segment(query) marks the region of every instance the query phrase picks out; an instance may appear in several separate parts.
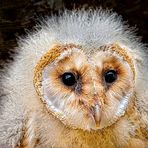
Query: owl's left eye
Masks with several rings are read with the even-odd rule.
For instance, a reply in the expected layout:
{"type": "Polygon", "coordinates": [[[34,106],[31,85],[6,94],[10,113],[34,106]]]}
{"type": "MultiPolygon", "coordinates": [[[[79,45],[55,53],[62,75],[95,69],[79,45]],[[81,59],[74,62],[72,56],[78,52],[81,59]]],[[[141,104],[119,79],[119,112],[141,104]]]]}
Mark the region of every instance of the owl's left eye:
{"type": "Polygon", "coordinates": [[[105,82],[109,84],[114,82],[115,80],[116,82],[117,76],[117,72],[113,70],[108,70],[110,71],[107,71],[104,75],[105,82]]]}
{"type": "Polygon", "coordinates": [[[76,81],[75,75],[73,73],[69,72],[65,72],[61,77],[63,83],[67,86],[71,86],[75,85],[76,81]]]}

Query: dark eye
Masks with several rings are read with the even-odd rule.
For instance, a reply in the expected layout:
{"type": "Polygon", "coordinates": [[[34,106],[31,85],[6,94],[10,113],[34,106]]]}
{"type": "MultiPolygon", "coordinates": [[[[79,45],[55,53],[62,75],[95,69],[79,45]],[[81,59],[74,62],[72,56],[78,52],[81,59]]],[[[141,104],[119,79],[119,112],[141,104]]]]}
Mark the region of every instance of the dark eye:
{"type": "Polygon", "coordinates": [[[66,72],[62,75],[61,79],[62,77],[62,82],[67,86],[72,86],[76,83],[76,79],[74,74],[70,72],[66,72]]]}
{"type": "Polygon", "coordinates": [[[113,70],[110,70],[106,72],[104,76],[105,82],[108,83],[113,83],[117,78],[117,72],[113,70]]]}

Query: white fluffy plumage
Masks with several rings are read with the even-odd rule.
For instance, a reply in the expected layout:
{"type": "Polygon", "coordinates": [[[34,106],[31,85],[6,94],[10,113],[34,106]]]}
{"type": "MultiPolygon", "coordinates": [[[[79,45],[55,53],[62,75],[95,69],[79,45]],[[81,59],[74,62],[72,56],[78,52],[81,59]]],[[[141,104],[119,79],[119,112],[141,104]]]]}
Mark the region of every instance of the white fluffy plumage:
{"type": "MultiPolygon", "coordinates": [[[[60,16],[53,16],[41,23],[33,33],[29,33],[24,39],[19,39],[17,49],[19,53],[12,64],[6,68],[7,73],[2,75],[1,81],[2,81],[3,92],[4,96],[0,99],[0,147],[57,147],[98,147],[96,146],[105,147],[133,147],[140,146],[146,147],[148,143],[148,88],[148,68],[147,64],[148,62],[147,47],[143,44],[140,41],[134,34],[127,24],[123,24],[122,19],[115,13],[111,13],[113,12],[100,9],[98,10],[90,10],[86,11],[82,10],[66,11],[60,16]],[[131,95],[136,99],[129,105],[136,109],[136,112],[128,113],[129,120],[126,116],[118,120],[113,126],[97,132],[93,132],[83,131],[79,129],[72,129],[64,124],[51,114],[46,111],[46,107],[40,100],[33,85],[34,69],[41,57],[54,45],[59,43],[64,45],[67,44],[73,44],[83,46],[83,51],[89,59],[93,53],[96,53],[98,48],[105,45],[115,43],[119,43],[121,47],[126,47],[126,49],[131,56],[135,66],[136,74],[134,89],[134,93],[131,95]],[[137,122],[133,123],[135,115],[139,117],[137,122]],[[137,129],[143,129],[138,132],[138,137],[136,140],[137,129]],[[102,143],[102,138],[104,139],[102,143]]],[[[82,119],[83,114],[80,114],[78,118],[82,119]]],[[[63,53],[57,60],[65,56],[63,53]]],[[[120,106],[125,112],[127,111],[124,107],[120,106]]],[[[77,61],[78,65],[82,61],[77,61]]],[[[78,112],[73,112],[74,115],[78,112]]]]}

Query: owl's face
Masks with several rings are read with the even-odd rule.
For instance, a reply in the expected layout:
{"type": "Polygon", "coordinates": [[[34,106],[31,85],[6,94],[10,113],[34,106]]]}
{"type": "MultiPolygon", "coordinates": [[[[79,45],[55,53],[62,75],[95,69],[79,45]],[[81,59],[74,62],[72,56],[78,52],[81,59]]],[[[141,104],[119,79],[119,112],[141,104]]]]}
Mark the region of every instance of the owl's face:
{"type": "MultiPolygon", "coordinates": [[[[123,115],[131,98],[133,93],[134,81],[134,74],[132,62],[126,52],[126,56],[118,51],[122,49],[119,47],[112,47],[115,45],[110,45],[103,48],[103,51],[101,48],[89,54],[82,49],[78,47],[66,47],[66,50],[63,49],[57,57],[50,62],[46,62],[40,71],[40,86],[37,82],[35,85],[37,88],[39,94],[49,110],[49,111],[66,125],[73,128],[77,128],[85,130],[95,130],[103,128],[108,126],[112,124],[117,121],[117,119],[123,115]],[[114,50],[115,48],[119,48],[121,49],[114,50]]],[[[39,62],[39,66],[40,65],[45,62],[39,62]]],[[[45,57],[41,59],[42,61],[45,57]]],[[[55,54],[54,52],[51,54],[55,54]]]]}

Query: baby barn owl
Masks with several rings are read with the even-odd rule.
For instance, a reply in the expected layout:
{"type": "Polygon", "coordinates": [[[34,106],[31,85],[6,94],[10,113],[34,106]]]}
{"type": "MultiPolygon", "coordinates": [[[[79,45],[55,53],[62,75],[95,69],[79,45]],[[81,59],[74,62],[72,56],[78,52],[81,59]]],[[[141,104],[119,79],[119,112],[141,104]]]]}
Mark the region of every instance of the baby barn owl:
{"type": "Polygon", "coordinates": [[[66,11],[58,17],[54,16],[45,21],[35,31],[24,38],[19,40],[18,50],[18,54],[12,64],[6,68],[8,74],[2,75],[1,81],[4,94],[0,101],[0,147],[4,148],[15,147],[31,148],[35,147],[40,148],[96,148],[148,148],[148,88],[148,56],[146,53],[146,48],[132,32],[126,24],[122,23],[121,18],[116,14],[102,9],[100,10],[88,10],[66,11]]]}

